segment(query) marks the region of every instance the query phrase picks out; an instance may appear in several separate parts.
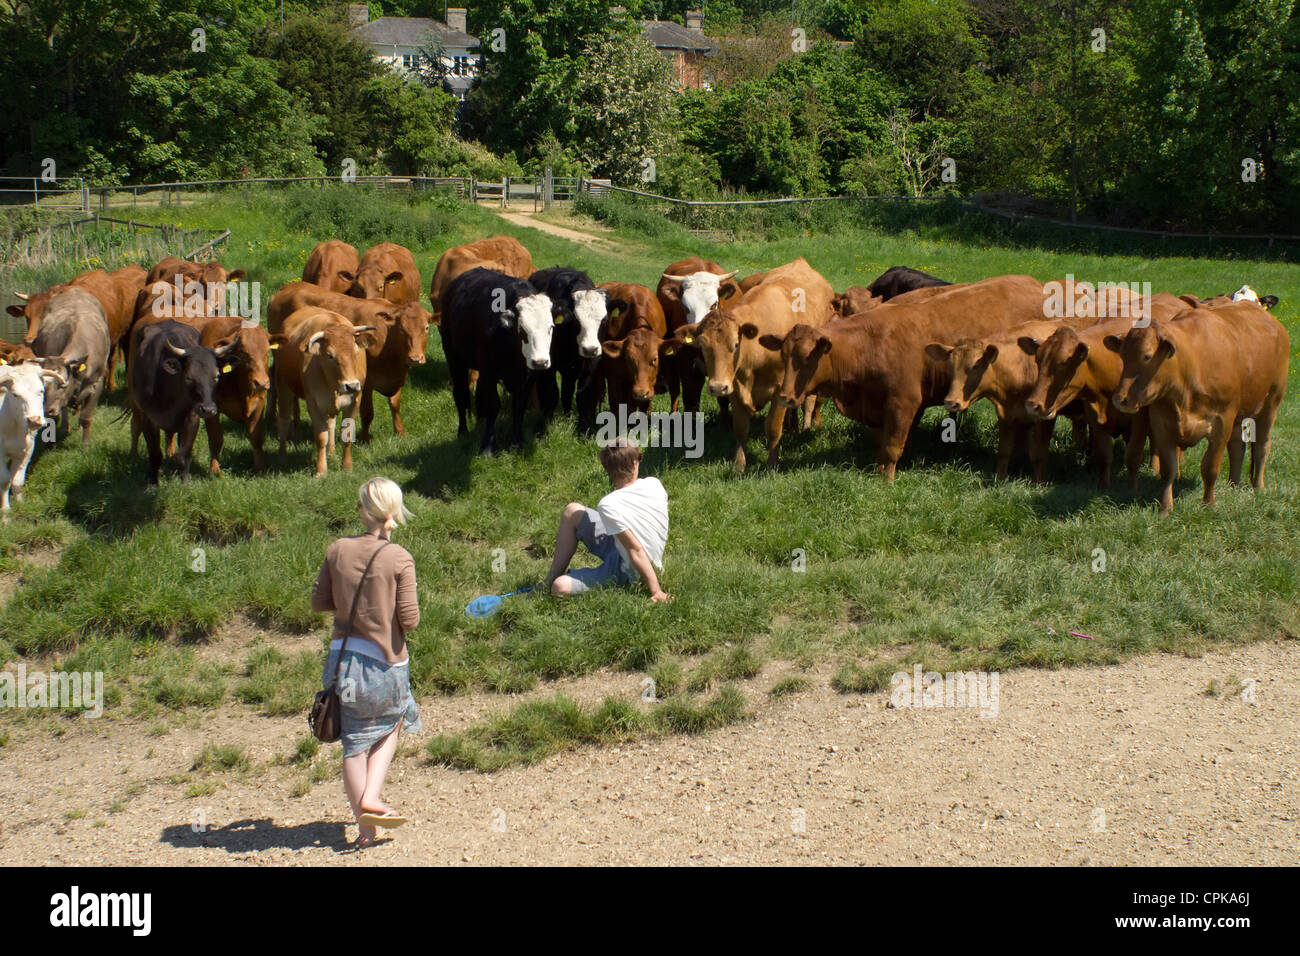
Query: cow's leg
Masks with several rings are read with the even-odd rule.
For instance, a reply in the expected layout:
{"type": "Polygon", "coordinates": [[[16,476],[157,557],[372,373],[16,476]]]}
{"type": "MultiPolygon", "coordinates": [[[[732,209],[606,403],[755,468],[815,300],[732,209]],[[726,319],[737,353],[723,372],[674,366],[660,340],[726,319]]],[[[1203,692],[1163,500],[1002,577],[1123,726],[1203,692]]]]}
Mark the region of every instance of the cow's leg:
{"type": "Polygon", "coordinates": [[[820,396],[814,395],[806,399],[804,407],[804,419],[802,430],[806,431],[811,427],[821,428],[822,419],[822,407],[824,399],[820,396]]]}
{"type": "Polygon", "coordinates": [[[719,425],[724,429],[731,426],[733,421],[733,411],[732,411],[729,398],[723,397],[718,399],[719,410],[718,419],[719,425]]]}
{"type": "Polygon", "coordinates": [[[196,414],[191,413],[186,419],[177,435],[177,457],[179,462],[181,482],[188,482],[194,444],[197,436],[200,420],[196,414]]]}
{"type": "Polygon", "coordinates": [[[1017,428],[1007,417],[998,417],[998,448],[996,456],[995,473],[996,480],[1006,479],[1009,472],[1009,462],[1013,452],[1017,436],[1017,428]]]}
{"type": "Polygon", "coordinates": [[[1161,487],[1158,498],[1158,514],[1162,517],[1171,513],[1173,509],[1173,486],[1177,473],[1176,463],[1177,455],[1177,447],[1172,437],[1156,436],[1153,431],[1153,440],[1160,463],[1161,487]]]}
{"type": "Polygon", "coordinates": [[[1049,462],[1050,443],[1055,423],[1054,418],[1043,421],[1031,423],[1029,434],[1029,455],[1033,472],[1033,479],[1036,484],[1046,482],[1049,462]]]}
{"type": "Polygon", "coordinates": [[[919,397],[903,398],[899,397],[893,400],[886,408],[881,427],[878,431],[877,470],[888,482],[894,482],[898,463],[904,452],[913,423],[924,410],[919,397]]]}
{"type": "MultiPolygon", "coordinates": [[[[491,456],[496,450],[496,440],[495,433],[497,416],[500,410],[500,400],[496,380],[481,375],[475,390],[475,414],[482,432],[480,453],[491,456]]],[[[526,396],[528,387],[521,383],[519,391],[526,396]]]]}
{"type": "MultiPolygon", "coordinates": [[[[1125,462],[1131,491],[1137,491],[1144,452],[1150,432],[1149,413],[1141,409],[1134,418],[1126,441],[1125,462]]],[[[1155,443],[1152,439],[1153,455],[1155,443]]],[[[1100,429],[1093,428],[1094,432],[1100,429]]]]}
{"type": "Polygon", "coordinates": [[[118,355],[119,349],[118,344],[115,340],[110,346],[107,368],[107,388],[111,391],[116,390],[116,378],[115,373],[118,360],[118,355]]]}
{"type": "Polygon", "coordinates": [[[103,385],[102,381],[98,381],[90,390],[88,396],[81,406],[78,417],[82,432],[82,447],[87,448],[90,443],[90,428],[102,389],[103,385]]]}
{"type": "Polygon", "coordinates": [[[255,405],[247,421],[247,432],[253,452],[255,474],[262,474],[265,470],[265,456],[263,448],[265,435],[265,424],[267,409],[266,401],[264,400],[255,405]]]}
{"type": "Polygon", "coordinates": [[[458,416],[458,437],[468,435],[468,419],[471,402],[471,390],[469,382],[471,370],[459,362],[449,360],[448,368],[452,386],[452,393],[458,416]]]}
{"type": "Polygon", "coordinates": [[[315,436],[316,452],[316,475],[321,476],[327,474],[327,466],[328,454],[331,446],[335,424],[335,416],[332,408],[327,412],[313,407],[309,400],[307,409],[311,419],[312,432],[315,436]]]}
{"type": "Polygon", "coordinates": [[[224,434],[219,414],[205,419],[204,424],[207,437],[210,458],[209,471],[210,475],[218,476],[222,474],[219,462],[220,455],[224,442],[224,434]]]}
{"type": "Polygon", "coordinates": [[[766,426],[768,445],[768,465],[774,468],[779,466],[779,445],[786,423],[786,413],[796,412],[794,408],[784,408],[773,400],[769,405],[766,426]]]}
{"type": "Polygon", "coordinates": [[[1221,469],[1224,455],[1230,439],[1231,423],[1235,417],[1235,413],[1230,413],[1212,425],[1209,438],[1209,445],[1202,460],[1201,472],[1203,483],[1203,502],[1208,505],[1215,502],[1214,487],[1221,469]]]}
{"type": "Polygon", "coordinates": [[[35,448],[35,436],[29,432],[24,438],[23,450],[15,460],[17,465],[5,466],[4,461],[6,454],[3,449],[0,449],[0,467],[9,467],[11,471],[9,481],[10,489],[14,498],[21,501],[25,483],[26,472],[31,462],[35,448]]]}
{"type": "MultiPolygon", "coordinates": [[[[1094,428],[1091,433],[1092,450],[1098,471],[1098,488],[1106,491],[1110,486],[1114,452],[1114,437],[1107,431],[1100,428],[1094,428]]],[[[1140,460],[1141,454],[1139,450],[1138,455],[1140,460]]]]}
{"type": "Polygon", "coordinates": [[[565,415],[571,414],[573,406],[573,400],[579,373],[573,370],[565,370],[560,373],[560,406],[565,415]]]}
{"type": "MultiPolygon", "coordinates": [[[[559,391],[556,380],[557,371],[547,370],[533,375],[542,416],[542,423],[539,432],[539,436],[544,435],[555,413],[559,400],[559,391]]],[[[517,442],[512,431],[512,444],[522,444],[522,432],[520,428],[520,436],[517,442]]],[[[526,387],[524,391],[525,397],[527,392],[526,387]]]]}
{"type": "MultiPolygon", "coordinates": [[[[0,511],[7,512],[11,510],[10,501],[11,474],[8,467],[7,458],[8,452],[0,446],[0,511]]],[[[7,513],[3,520],[8,521],[7,513]]]]}
{"type": "Polygon", "coordinates": [[[600,359],[595,359],[587,370],[583,380],[579,385],[576,398],[579,431],[586,434],[595,428],[595,416],[600,404],[604,401],[607,385],[606,377],[600,359]]]}
{"type": "Polygon", "coordinates": [[[398,388],[393,394],[387,397],[392,419],[393,428],[396,435],[403,436],[407,433],[401,418],[401,388],[398,388]]]}
{"type": "Polygon", "coordinates": [[[675,413],[679,410],[679,403],[683,385],[680,374],[676,356],[665,356],[660,362],[659,378],[670,397],[670,410],[675,413]]]}
{"type": "MultiPolygon", "coordinates": [[[[512,448],[520,448],[523,443],[523,421],[528,405],[529,390],[525,387],[510,393],[512,409],[512,414],[510,442],[512,448]]],[[[544,414],[542,425],[538,438],[545,434],[548,419],[544,414]]]]}
{"type": "Polygon", "coordinates": [[[1265,470],[1271,447],[1271,431],[1280,403],[1280,397],[1271,401],[1257,418],[1255,440],[1251,448],[1251,484],[1254,489],[1261,490],[1265,487],[1265,470]]]}
{"type": "Polygon", "coordinates": [[[145,440],[148,459],[148,482],[156,486],[159,482],[159,475],[162,458],[162,451],[159,430],[152,422],[145,421],[143,425],[143,435],[145,440]]]}
{"type": "Polygon", "coordinates": [[[368,443],[370,439],[370,426],[374,416],[373,399],[373,390],[368,383],[363,389],[360,405],[360,421],[361,425],[360,438],[361,443],[368,443]]]}
{"type": "Polygon", "coordinates": [[[1229,462],[1229,479],[1231,485],[1236,486],[1240,484],[1243,459],[1245,454],[1245,444],[1239,425],[1235,423],[1230,427],[1227,445],[1227,451],[1229,462]]]}
{"type": "MultiPolygon", "coordinates": [[[[733,467],[738,472],[743,473],[746,467],[745,444],[749,434],[751,421],[751,413],[744,403],[738,403],[732,418],[732,428],[736,441],[736,445],[733,456],[733,467]]],[[[776,418],[781,419],[780,410],[775,413],[776,418]]]]}
{"type": "MultiPolygon", "coordinates": [[[[353,467],[352,456],[352,452],[355,435],[355,429],[344,433],[341,438],[343,448],[342,455],[342,469],[345,471],[351,471],[353,467]]],[[[349,416],[355,416],[357,411],[355,399],[353,404],[346,409],[349,416]]],[[[332,422],[331,424],[331,435],[332,433],[332,422]]]]}
{"type": "Polygon", "coordinates": [[[297,405],[297,399],[290,389],[282,387],[277,389],[276,404],[277,432],[279,447],[279,457],[282,463],[286,457],[288,435],[292,426],[292,421],[294,410],[291,405],[297,405]]]}
{"type": "Polygon", "coordinates": [[[137,409],[133,409],[131,420],[131,433],[130,452],[132,456],[138,454],[138,444],[143,428],[141,412],[137,409]]]}

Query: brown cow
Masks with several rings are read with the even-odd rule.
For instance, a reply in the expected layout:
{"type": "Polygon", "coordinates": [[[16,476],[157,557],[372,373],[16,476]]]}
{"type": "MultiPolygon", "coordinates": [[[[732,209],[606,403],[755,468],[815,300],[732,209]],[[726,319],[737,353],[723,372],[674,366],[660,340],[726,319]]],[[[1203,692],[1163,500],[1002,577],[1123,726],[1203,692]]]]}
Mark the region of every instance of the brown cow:
{"type": "Polygon", "coordinates": [[[280,331],[285,317],[308,306],[326,309],[344,315],[357,326],[369,326],[375,329],[374,342],[369,346],[366,385],[361,401],[361,442],[368,442],[373,414],[373,392],[378,391],[387,397],[396,435],[407,434],[400,416],[401,394],[410,366],[425,364],[431,314],[417,302],[398,305],[384,298],[366,299],[330,292],[307,282],[294,282],[285,286],[273,296],[268,306],[268,328],[272,333],[280,331]]]}
{"type": "Polygon", "coordinates": [[[359,253],[354,246],[340,240],[329,240],[318,244],[309,255],[303,270],[302,279],[333,292],[346,294],[354,282],[360,262],[359,253]]]}
{"type": "Polygon", "coordinates": [[[283,323],[283,344],[278,353],[273,372],[277,407],[277,425],[281,459],[285,455],[289,432],[299,398],[306,402],[317,447],[316,475],[327,473],[327,453],[333,451],[335,422],[340,413],[344,415],[342,468],[352,470],[351,452],[354,429],[347,424],[354,419],[358,400],[363,390],[366,376],[366,349],[373,344],[375,328],[355,326],[343,315],[318,307],[307,307],[288,316],[283,323]]]}
{"type": "Polygon", "coordinates": [[[1154,320],[1143,326],[1134,325],[1126,334],[1108,334],[1103,340],[1104,347],[1122,358],[1120,381],[1111,399],[1116,408],[1129,414],[1148,408],[1151,437],[1161,464],[1162,486],[1158,501],[1161,517],[1172,512],[1177,449],[1191,447],[1208,438],[1209,445],[1202,460],[1203,499],[1206,504],[1214,503],[1214,488],[1226,449],[1229,457],[1231,483],[1239,484],[1246,443],[1251,442],[1251,485],[1257,490],[1263,489],[1273,423],[1286,390],[1291,341],[1283,325],[1254,303],[1244,302],[1215,309],[1190,309],[1169,320],[1154,320]]]}
{"type": "Polygon", "coordinates": [[[149,272],[136,304],[135,317],[139,318],[146,300],[153,300],[162,295],[170,297],[174,307],[168,314],[171,318],[180,314],[199,315],[200,308],[195,302],[201,303],[202,314],[217,316],[226,314],[226,285],[246,279],[246,272],[241,269],[230,271],[219,262],[199,263],[168,256],[155,265],[149,272]],[[170,291],[163,292],[160,283],[170,285],[170,291]]]}
{"type": "Polygon", "coordinates": [[[810,324],[795,325],[785,336],[769,335],[758,340],[766,349],[779,352],[784,374],[775,400],[787,407],[795,407],[818,395],[833,398],[840,413],[877,429],[877,469],[891,482],[911,431],[926,407],[943,404],[952,383],[949,363],[936,361],[925,353],[929,343],[950,344],[966,336],[989,334],[1042,316],[1042,285],[1030,276],[1002,276],[959,288],[949,287],[921,301],[908,303],[890,301],[863,314],[844,319],[834,319],[819,328],[810,324]]]}
{"type": "Polygon", "coordinates": [[[517,278],[528,279],[534,270],[531,254],[521,243],[511,237],[499,235],[474,241],[446,250],[439,259],[430,285],[430,301],[434,316],[434,325],[441,321],[442,298],[447,287],[454,278],[476,267],[483,267],[517,278]]]}
{"type": "Polygon", "coordinates": [[[361,258],[353,282],[347,291],[348,295],[365,299],[383,298],[400,305],[408,303],[419,303],[422,286],[420,274],[410,251],[404,247],[390,242],[383,242],[371,247],[361,258]]]}
{"type": "MultiPolygon", "coordinates": [[[[598,285],[608,293],[609,316],[600,334],[603,354],[598,373],[608,386],[610,408],[617,414],[620,405],[647,413],[655,392],[669,390],[669,382],[659,377],[661,357],[665,352],[664,339],[667,333],[667,321],[656,295],[645,285],[611,282],[598,285]]],[[[675,380],[669,392],[672,406],[676,407],[678,397],[675,380]]],[[[597,401],[602,385],[593,382],[597,401]]]]}
{"type": "Polygon", "coordinates": [[[219,414],[205,420],[210,456],[210,474],[221,475],[219,458],[224,442],[221,413],[245,425],[253,451],[255,473],[260,474],[265,471],[264,439],[267,398],[270,389],[269,354],[284,343],[283,335],[270,335],[262,326],[244,325],[241,317],[222,317],[191,318],[188,323],[200,329],[202,345],[216,350],[234,342],[237,346],[222,359],[215,397],[219,414]]]}
{"type": "MultiPolygon", "coordinates": [[[[780,356],[759,342],[762,337],[779,340],[803,318],[810,327],[818,327],[830,318],[834,293],[828,282],[801,257],[767,273],[763,282],[741,295],[740,300],[728,308],[715,305],[698,325],[686,327],[674,335],[670,347],[679,348],[684,344],[697,345],[704,361],[711,395],[736,398],[732,415],[736,446],[733,461],[735,469],[742,472],[746,465],[745,446],[752,418],[774,398],[781,383],[783,368],[780,356]]],[[[779,464],[778,448],[786,417],[781,407],[775,406],[767,414],[768,464],[779,464]]],[[[816,395],[807,398],[803,428],[807,429],[819,418],[816,395]]]]}
{"type": "Polygon", "coordinates": [[[858,286],[851,286],[843,293],[836,295],[833,300],[832,309],[839,316],[846,317],[868,311],[884,302],[883,298],[873,295],[866,287],[858,286]]]}

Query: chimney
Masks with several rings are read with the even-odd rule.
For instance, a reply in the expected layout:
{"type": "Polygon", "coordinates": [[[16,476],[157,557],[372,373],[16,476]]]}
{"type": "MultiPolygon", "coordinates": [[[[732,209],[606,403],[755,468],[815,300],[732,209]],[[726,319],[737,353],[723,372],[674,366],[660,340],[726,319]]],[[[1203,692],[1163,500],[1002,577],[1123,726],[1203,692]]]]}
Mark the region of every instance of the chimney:
{"type": "Polygon", "coordinates": [[[349,4],[347,9],[348,11],[348,25],[350,29],[356,29],[369,23],[369,12],[367,4],[349,4]]]}
{"type": "Polygon", "coordinates": [[[685,12],[685,25],[687,29],[702,31],[703,9],[696,9],[694,10],[689,10],[685,12]]]}
{"type": "Polygon", "coordinates": [[[617,6],[611,6],[609,9],[609,14],[612,19],[620,20],[625,18],[627,11],[623,6],[619,5],[617,6]]]}
{"type": "Polygon", "coordinates": [[[462,33],[467,33],[467,8],[447,8],[446,13],[446,22],[448,27],[453,30],[462,33]]]}

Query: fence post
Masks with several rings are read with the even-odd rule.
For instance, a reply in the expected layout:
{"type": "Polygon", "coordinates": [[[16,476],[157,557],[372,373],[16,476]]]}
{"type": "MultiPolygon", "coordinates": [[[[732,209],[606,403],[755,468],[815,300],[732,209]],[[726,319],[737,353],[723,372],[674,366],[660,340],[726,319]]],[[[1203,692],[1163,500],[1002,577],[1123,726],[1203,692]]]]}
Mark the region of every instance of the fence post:
{"type": "Polygon", "coordinates": [[[502,200],[502,208],[508,208],[508,197],[510,178],[507,174],[503,179],[502,200]]]}

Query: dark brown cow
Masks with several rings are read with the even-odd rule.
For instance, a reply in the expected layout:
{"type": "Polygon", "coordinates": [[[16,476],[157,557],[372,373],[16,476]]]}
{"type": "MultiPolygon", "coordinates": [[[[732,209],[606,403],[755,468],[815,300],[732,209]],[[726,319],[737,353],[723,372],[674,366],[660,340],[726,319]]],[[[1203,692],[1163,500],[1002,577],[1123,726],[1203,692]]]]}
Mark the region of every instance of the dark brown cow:
{"type": "Polygon", "coordinates": [[[1160,461],[1163,484],[1159,497],[1159,512],[1163,517],[1172,511],[1177,452],[1208,440],[1209,444],[1202,461],[1203,501],[1213,503],[1215,486],[1225,450],[1229,457],[1231,483],[1239,484],[1246,443],[1251,443],[1251,484],[1255,490],[1263,490],[1273,424],[1286,390],[1291,341],[1284,327],[1252,301],[1215,309],[1189,309],[1170,320],[1154,320],[1143,326],[1134,325],[1126,334],[1109,334],[1102,340],[1105,348],[1123,358],[1120,379],[1111,399],[1117,409],[1132,414],[1145,407],[1149,413],[1151,437],[1160,461]]]}
{"type": "MultiPolygon", "coordinates": [[[[598,373],[608,386],[610,408],[617,414],[620,405],[647,413],[655,392],[669,389],[668,381],[660,379],[659,372],[667,328],[664,312],[654,292],[645,286],[629,283],[603,283],[598,287],[607,291],[609,298],[609,317],[601,332],[603,356],[598,373]]],[[[674,410],[678,399],[675,380],[669,394],[674,410]]]]}
{"type": "Polygon", "coordinates": [[[422,286],[420,274],[410,251],[404,247],[390,242],[384,242],[371,247],[361,258],[354,280],[346,293],[352,296],[365,299],[385,298],[397,304],[419,303],[422,286]]]}
{"type": "MultiPolygon", "coordinates": [[[[801,320],[816,328],[830,318],[834,293],[828,282],[802,258],[769,271],[761,282],[728,308],[715,305],[698,325],[684,327],[671,338],[671,348],[694,344],[701,351],[711,395],[734,398],[733,426],[736,442],[733,463],[738,472],[746,468],[745,442],[748,437],[751,419],[773,399],[781,383],[783,368],[780,356],[760,343],[780,339],[801,320]]],[[[787,417],[780,406],[774,406],[767,415],[768,462],[775,467],[779,461],[778,447],[787,417]]],[[[807,397],[803,426],[805,430],[818,420],[816,396],[807,397]]]]}
{"type": "Polygon", "coordinates": [[[441,320],[442,300],[445,290],[452,280],[473,268],[482,267],[517,278],[527,279],[535,271],[531,255],[525,247],[512,237],[498,235],[478,240],[448,249],[439,259],[430,285],[430,299],[435,325],[441,320]]]}
{"type": "Polygon", "coordinates": [[[877,469],[892,482],[912,428],[925,408],[943,403],[952,383],[949,363],[936,361],[925,353],[931,343],[951,344],[966,336],[987,334],[1041,317],[1043,299],[1041,283],[1029,276],[1002,276],[947,290],[915,303],[889,302],[858,316],[834,320],[819,327],[800,323],[783,336],[771,335],[758,339],[763,346],[778,355],[784,369],[776,400],[787,407],[803,406],[811,396],[832,397],[842,414],[877,429],[877,469]]]}
{"type": "Polygon", "coordinates": [[[327,455],[334,449],[336,416],[344,415],[342,468],[351,471],[354,427],[347,423],[354,420],[357,402],[363,390],[366,376],[366,350],[373,342],[375,329],[355,326],[343,315],[322,308],[308,307],[289,315],[283,322],[283,344],[278,352],[273,372],[277,405],[277,424],[281,459],[285,454],[291,425],[299,398],[306,402],[317,446],[316,475],[327,473],[327,455]]]}
{"type": "Polygon", "coordinates": [[[288,284],[273,296],[268,306],[268,328],[272,333],[279,332],[286,317],[302,308],[315,307],[345,315],[354,325],[370,327],[376,331],[368,352],[366,385],[361,400],[361,442],[369,441],[373,413],[373,392],[378,391],[388,398],[395,434],[406,435],[400,414],[401,392],[411,366],[425,364],[431,314],[417,302],[397,304],[383,298],[365,299],[329,292],[310,283],[296,282],[288,284]]]}
{"type": "Polygon", "coordinates": [[[309,255],[302,273],[303,281],[312,283],[329,291],[346,294],[354,282],[360,262],[359,253],[355,247],[340,240],[329,240],[318,244],[309,255]]]}
{"type": "Polygon", "coordinates": [[[24,343],[15,344],[0,340],[0,366],[9,365],[16,365],[23,362],[32,361],[38,358],[30,347],[24,343]]]}

